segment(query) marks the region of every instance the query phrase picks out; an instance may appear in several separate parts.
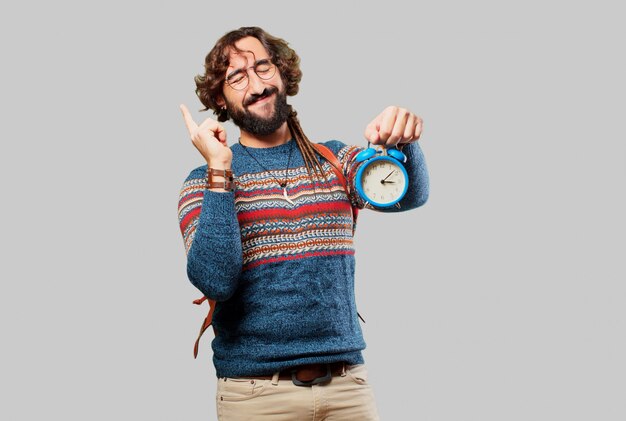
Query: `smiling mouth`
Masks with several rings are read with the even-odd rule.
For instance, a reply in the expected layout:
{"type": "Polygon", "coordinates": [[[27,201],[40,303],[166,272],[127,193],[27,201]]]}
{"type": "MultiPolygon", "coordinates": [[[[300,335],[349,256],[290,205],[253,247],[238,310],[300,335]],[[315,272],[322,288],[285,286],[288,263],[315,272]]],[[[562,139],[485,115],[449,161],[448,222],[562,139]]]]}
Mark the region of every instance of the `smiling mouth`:
{"type": "Polygon", "coordinates": [[[257,100],[248,106],[253,106],[258,104],[261,105],[267,102],[274,94],[272,93],[257,100]]]}

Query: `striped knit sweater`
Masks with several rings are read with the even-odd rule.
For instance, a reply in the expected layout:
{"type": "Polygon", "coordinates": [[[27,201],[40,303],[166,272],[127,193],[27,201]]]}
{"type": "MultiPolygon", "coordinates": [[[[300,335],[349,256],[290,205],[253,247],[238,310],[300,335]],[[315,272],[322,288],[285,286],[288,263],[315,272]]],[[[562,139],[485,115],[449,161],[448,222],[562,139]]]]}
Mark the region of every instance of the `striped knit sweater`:
{"type": "MultiPolygon", "coordinates": [[[[269,148],[244,148],[239,144],[232,145],[235,192],[214,192],[206,189],[206,165],[194,169],[184,182],[180,195],[178,215],[187,255],[187,273],[190,280],[204,295],[218,302],[212,320],[217,333],[212,342],[213,359],[217,377],[237,377],[269,374],[299,364],[345,361],[350,364],[363,363],[362,351],[365,345],[357,315],[354,292],[355,266],[351,202],[362,208],[364,204],[357,196],[349,197],[327,162],[321,158],[327,179],[310,180],[299,150],[293,139],[285,144],[269,148]],[[287,174],[287,191],[293,205],[286,201],[279,183],[283,181],[291,148],[292,157],[287,174]]],[[[424,204],[428,196],[428,176],[422,152],[416,142],[403,149],[409,158],[406,164],[410,179],[409,191],[401,202],[401,210],[413,209],[424,204]]],[[[337,156],[352,187],[359,165],[353,160],[361,148],[336,141],[324,142],[337,156]]],[[[385,212],[399,211],[394,207],[385,212]]]]}

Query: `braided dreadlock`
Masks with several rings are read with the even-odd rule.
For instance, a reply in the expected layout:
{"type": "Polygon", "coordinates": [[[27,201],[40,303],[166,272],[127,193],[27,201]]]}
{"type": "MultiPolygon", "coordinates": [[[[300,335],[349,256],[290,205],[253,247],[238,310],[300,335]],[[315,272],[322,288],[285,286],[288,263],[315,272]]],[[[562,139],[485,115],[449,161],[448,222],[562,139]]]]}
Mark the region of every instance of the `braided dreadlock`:
{"type": "Polygon", "coordinates": [[[296,111],[292,109],[287,121],[288,126],[302,155],[308,172],[310,177],[314,179],[314,173],[318,172],[326,179],[322,166],[318,158],[319,153],[303,131],[299,122],[296,111]]]}

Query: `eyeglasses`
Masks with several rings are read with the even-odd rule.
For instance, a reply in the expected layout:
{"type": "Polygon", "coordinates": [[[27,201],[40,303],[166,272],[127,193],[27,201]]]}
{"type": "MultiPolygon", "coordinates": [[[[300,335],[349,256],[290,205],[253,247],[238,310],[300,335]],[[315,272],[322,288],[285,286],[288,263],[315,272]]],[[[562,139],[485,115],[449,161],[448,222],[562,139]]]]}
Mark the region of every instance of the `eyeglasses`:
{"type": "Polygon", "coordinates": [[[243,68],[235,70],[226,77],[226,81],[230,87],[236,90],[242,90],[246,88],[249,82],[248,69],[253,69],[258,77],[263,80],[268,80],[272,78],[276,71],[276,66],[268,59],[263,59],[256,62],[255,65],[247,69],[243,68]]]}

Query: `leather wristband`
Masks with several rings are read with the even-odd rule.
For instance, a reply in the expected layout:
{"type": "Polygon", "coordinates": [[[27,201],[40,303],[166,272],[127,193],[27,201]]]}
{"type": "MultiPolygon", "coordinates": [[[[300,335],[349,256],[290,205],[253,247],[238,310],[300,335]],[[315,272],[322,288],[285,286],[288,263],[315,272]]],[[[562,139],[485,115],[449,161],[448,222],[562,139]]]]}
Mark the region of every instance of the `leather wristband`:
{"type": "Polygon", "coordinates": [[[209,189],[214,188],[222,188],[225,190],[230,191],[234,191],[234,179],[233,174],[231,169],[221,169],[207,168],[207,185],[209,189]],[[224,181],[213,181],[213,176],[220,176],[224,178],[224,181]]]}

